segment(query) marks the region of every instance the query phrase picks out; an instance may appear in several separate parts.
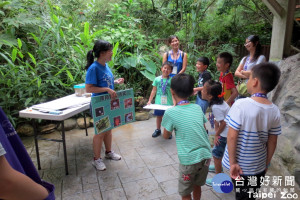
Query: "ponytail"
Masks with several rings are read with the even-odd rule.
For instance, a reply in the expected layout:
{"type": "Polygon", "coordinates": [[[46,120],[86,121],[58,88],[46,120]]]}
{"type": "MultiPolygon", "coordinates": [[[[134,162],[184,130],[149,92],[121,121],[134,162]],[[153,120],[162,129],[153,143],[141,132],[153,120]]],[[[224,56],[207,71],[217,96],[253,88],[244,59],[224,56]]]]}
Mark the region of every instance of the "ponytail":
{"type": "Polygon", "coordinates": [[[86,71],[94,61],[94,59],[93,50],[89,50],[91,51],[88,51],[87,56],[87,63],[85,67],[86,71]]]}
{"type": "Polygon", "coordinates": [[[254,55],[254,58],[256,61],[261,54],[261,48],[262,48],[260,43],[258,40],[258,43],[257,43],[254,55]]]}
{"type": "Polygon", "coordinates": [[[222,87],[221,83],[217,82],[213,80],[209,80],[204,84],[207,84],[208,88],[207,86],[208,91],[207,91],[212,97],[212,99],[210,101],[209,106],[211,106],[215,104],[219,105],[223,103],[224,99],[223,97],[224,95],[222,92],[222,87]]]}
{"type": "Polygon", "coordinates": [[[94,61],[95,57],[98,58],[100,57],[100,53],[103,52],[107,51],[112,49],[113,47],[109,42],[102,40],[97,40],[94,45],[93,50],[88,51],[87,56],[87,65],[85,67],[86,71],[94,61]]]}

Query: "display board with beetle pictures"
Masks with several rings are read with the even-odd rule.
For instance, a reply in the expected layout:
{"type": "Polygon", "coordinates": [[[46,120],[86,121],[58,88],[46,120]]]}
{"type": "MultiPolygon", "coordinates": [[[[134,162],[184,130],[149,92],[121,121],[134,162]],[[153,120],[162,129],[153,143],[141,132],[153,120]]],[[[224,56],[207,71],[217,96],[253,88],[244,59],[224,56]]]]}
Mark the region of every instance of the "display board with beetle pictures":
{"type": "Polygon", "coordinates": [[[100,134],[109,130],[113,128],[121,126],[135,121],[135,111],[134,102],[133,89],[129,89],[125,90],[117,91],[117,97],[112,100],[109,94],[105,94],[93,97],[91,101],[92,107],[92,112],[93,116],[95,133],[100,134]]]}

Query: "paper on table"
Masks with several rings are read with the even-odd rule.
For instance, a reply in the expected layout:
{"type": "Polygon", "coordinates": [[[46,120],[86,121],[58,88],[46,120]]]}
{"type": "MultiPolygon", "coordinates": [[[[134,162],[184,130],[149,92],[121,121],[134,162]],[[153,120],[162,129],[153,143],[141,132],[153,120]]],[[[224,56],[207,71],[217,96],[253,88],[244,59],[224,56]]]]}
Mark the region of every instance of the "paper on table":
{"type": "Polygon", "coordinates": [[[163,110],[166,110],[174,106],[161,105],[157,104],[149,104],[151,105],[147,105],[142,108],[147,109],[163,110]]]}
{"type": "Polygon", "coordinates": [[[91,99],[90,97],[78,97],[74,95],[71,95],[61,98],[48,102],[31,106],[36,109],[49,110],[61,110],[72,107],[79,106],[85,104],[90,103],[91,99]]]}

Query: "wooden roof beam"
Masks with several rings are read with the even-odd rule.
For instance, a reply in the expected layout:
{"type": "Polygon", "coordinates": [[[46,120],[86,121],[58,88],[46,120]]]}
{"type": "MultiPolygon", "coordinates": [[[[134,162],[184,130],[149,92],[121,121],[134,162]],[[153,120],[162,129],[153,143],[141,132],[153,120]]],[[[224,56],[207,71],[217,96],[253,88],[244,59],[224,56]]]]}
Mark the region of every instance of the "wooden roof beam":
{"type": "MultiPolygon", "coordinates": [[[[294,16],[295,10],[296,8],[296,0],[262,0],[265,4],[273,14],[275,16],[273,17],[272,32],[271,44],[270,53],[270,58],[268,58],[272,61],[276,61],[280,60],[284,57],[286,57],[290,55],[291,45],[291,40],[293,28],[294,16]]],[[[297,0],[298,3],[300,1],[298,0],[297,0]]]]}
{"type": "Polygon", "coordinates": [[[279,17],[283,17],[285,11],[283,7],[276,1],[278,0],[263,0],[263,1],[265,4],[273,14],[279,16],[279,17]]]}

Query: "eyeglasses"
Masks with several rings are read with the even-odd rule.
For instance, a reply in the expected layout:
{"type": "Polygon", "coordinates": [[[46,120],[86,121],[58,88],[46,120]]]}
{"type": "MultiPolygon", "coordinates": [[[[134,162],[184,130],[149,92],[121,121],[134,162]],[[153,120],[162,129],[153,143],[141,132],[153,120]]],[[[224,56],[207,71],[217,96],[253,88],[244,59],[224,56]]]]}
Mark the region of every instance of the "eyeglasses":
{"type": "Polygon", "coordinates": [[[249,42],[244,43],[244,47],[245,46],[250,43],[251,43],[251,41],[247,41],[249,42]]]}

